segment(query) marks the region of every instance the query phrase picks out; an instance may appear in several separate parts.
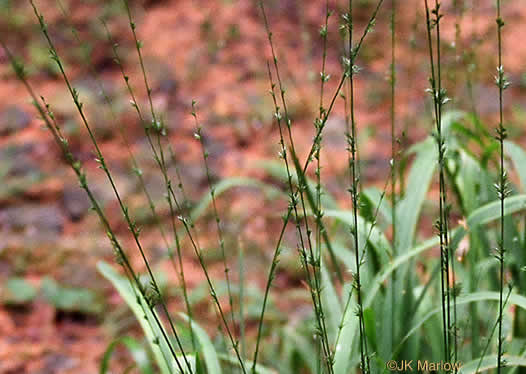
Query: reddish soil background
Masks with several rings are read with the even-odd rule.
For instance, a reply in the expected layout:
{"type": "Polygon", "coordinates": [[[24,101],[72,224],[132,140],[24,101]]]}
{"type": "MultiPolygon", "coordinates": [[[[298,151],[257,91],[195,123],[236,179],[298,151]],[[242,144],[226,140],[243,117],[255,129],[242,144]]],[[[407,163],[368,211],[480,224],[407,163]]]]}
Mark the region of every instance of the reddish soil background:
{"type": "MultiPolygon", "coordinates": [[[[77,184],[29,102],[27,93],[11,72],[4,51],[0,49],[0,236],[0,286],[10,277],[22,277],[37,288],[47,276],[68,287],[81,287],[96,291],[107,313],[97,314],[61,310],[41,296],[24,306],[0,306],[0,373],[95,373],[108,342],[124,333],[139,334],[129,312],[111,286],[97,274],[95,264],[102,259],[112,262],[111,249],[77,184]]],[[[131,1],[151,83],[154,106],[162,113],[169,131],[167,139],[174,149],[190,197],[194,202],[207,192],[207,180],[200,158],[200,146],[194,138],[194,122],[190,115],[192,99],[198,102],[199,120],[203,124],[214,180],[235,176],[249,176],[281,186],[256,164],[262,160],[277,160],[279,133],[274,119],[265,64],[271,53],[258,9],[252,0],[158,1],[131,1]]],[[[74,82],[82,87],[87,99],[86,110],[101,140],[101,147],[128,204],[144,215],[147,209],[131,171],[125,143],[118,129],[122,128],[143,170],[153,197],[163,204],[162,182],[149,152],[139,123],[133,112],[118,69],[112,60],[111,45],[105,38],[97,18],[106,13],[113,38],[118,41],[127,74],[138,93],[140,105],[147,109],[147,101],[134,48],[123,10],[100,2],[67,1],[72,21],[91,46],[90,63],[113,99],[117,120],[110,120],[109,112],[97,96],[95,80],[83,61],[66,19],[52,0],[36,1],[43,12],[74,82]]],[[[313,123],[319,104],[319,72],[322,58],[319,31],[325,12],[325,1],[269,1],[268,10],[292,116],[295,141],[301,155],[305,156],[313,136],[313,123]]],[[[0,38],[27,61],[31,83],[50,103],[67,132],[75,153],[84,163],[114,226],[133,254],[133,245],[105,179],[93,160],[93,153],[60,77],[44,57],[47,52],[28,3],[19,2],[0,18],[0,38]]],[[[450,1],[443,4],[445,16],[443,24],[445,81],[455,109],[469,109],[466,87],[469,53],[474,52],[476,65],[473,69],[474,90],[479,114],[491,128],[496,125],[497,91],[493,81],[496,63],[494,8],[491,1],[479,1],[475,10],[469,9],[462,18],[456,17],[450,1]],[[459,22],[460,37],[454,33],[459,22]]],[[[389,5],[388,0],[378,16],[375,32],[368,36],[358,63],[364,70],[357,76],[356,105],[364,184],[382,188],[389,173],[390,145],[390,92],[387,78],[390,64],[389,5]]],[[[397,26],[397,129],[405,129],[404,148],[429,135],[432,125],[426,93],[428,70],[422,0],[400,1],[397,26]]],[[[229,243],[241,242],[250,254],[250,270],[246,275],[248,283],[262,288],[285,201],[266,198],[260,191],[249,188],[237,188],[219,198],[219,210],[227,223],[229,243]]],[[[526,78],[525,71],[526,51],[521,42],[525,36],[526,7],[519,2],[504,2],[504,62],[514,87],[505,96],[511,137],[519,141],[524,138],[526,78]]],[[[349,207],[345,184],[344,109],[340,99],[326,128],[322,161],[325,187],[345,207],[349,207]]],[[[329,6],[337,12],[330,19],[327,71],[332,77],[326,88],[325,104],[334,92],[341,72],[340,58],[343,46],[337,30],[346,1],[331,1],[329,6]]],[[[170,285],[178,283],[154,226],[146,224],[143,239],[170,285]]],[[[280,270],[274,287],[282,293],[301,287],[299,265],[293,260],[280,270]]],[[[188,243],[184,242],[184,260],[188,283],[193,288],[201,286],[204,278],[188,243]]],[[[208,214],[198,223],[204,245],[212,248],[217,238],[208,214]]],[[[357,7],[357,29],[361,32],[374,6],[373,1],[361,1],[357,7]]],[[[215,315],[212,308],[199,308],[200,318],[213,334],[215,315]]],[[[113,364],[117,372],[128,365],[130,357],[118,349],[113,364]]],[[[297,306],[276,300],[279,308],[293,316],[303,313],[297,306]]],[[[221,263],[210,259],[210,270],[216,279],[223,279],[221,263]]],[[[433,216],[424,219],[422,234],[430,234],[433,216]]],[[[173,311],[183,308],[177,296],[169,305],[173,311]]],[[[132,255],[138,269],[144,268],[138,256],[132,255]]],[[[159,206],[162,215],[168,217],[168,208],[159,206]]]]}

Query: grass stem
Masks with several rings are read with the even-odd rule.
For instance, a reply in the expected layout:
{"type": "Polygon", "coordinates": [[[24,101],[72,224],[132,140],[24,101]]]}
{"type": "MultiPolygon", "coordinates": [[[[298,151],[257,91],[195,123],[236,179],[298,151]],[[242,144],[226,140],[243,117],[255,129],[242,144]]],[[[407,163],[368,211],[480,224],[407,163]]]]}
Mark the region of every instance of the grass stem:
{"type": "Polygon", "coordinates": [[[504,208],[505,200],[510,191],[508,187],[507,176],[504,164],[504,141],[507,136],[507,132],[503,122],[503,91],[509,87],[509,82],[505,75],[502,58],[502,29],[505,23],[502,18],[501,9],[501,1],[497,0],[496,6],[497,8],[497,15],[496,22],[497,26],[498,60],[497,75],[495,79],[498,87],[499,117],[499,121],[496,137],[499,143],[500,158],[499,163],[499,180],[497,188],[498,196],[500,203],[500,237],[498,243],[497,254],[496,256],[499,262],[499,303],[498,328],[497,374],[500,374],[505,364],[503,357],[503,350],[504,337],[502,332],[503,320],[503,311],[504,305],[503,298],[503,294],[505,271],[505,249],[504,245],[505,225],[505,210],[504,208]]]}

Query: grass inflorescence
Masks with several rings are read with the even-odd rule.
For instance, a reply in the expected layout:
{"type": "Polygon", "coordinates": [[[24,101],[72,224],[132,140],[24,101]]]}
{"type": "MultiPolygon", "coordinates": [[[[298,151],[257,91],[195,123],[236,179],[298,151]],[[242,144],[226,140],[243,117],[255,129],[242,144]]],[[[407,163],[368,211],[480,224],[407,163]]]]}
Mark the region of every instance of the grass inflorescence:
{"type": "MultiPolygon", "coordinates": [[[[387,364],[420,357],[429,361],[463,362],[462,372],[473,373],[493,368],[500,374],[509,366],[526,366],[526,351],[519,343],[507,345],[506,341],[526,334],[520,318],[526,307],[523,296],[524,267],[520,259],[526,245],[517,216],[524,214],[526,198],[507,176],[506,154],[515,166],[522,188],[526,188],[525,152],[506,138],[504,91],[509,85],[503,66],[503,20],[500,0],[496,0],[498,119],[496,142],[492,141],[477,111],[474,68],[466,70],[469,113],[447,111],[447,52],[444,29],[449,15],[439,0],[423,0],[427,46],[433,134],[407,150],[402,151],[400,135],[404,115],[398,109],[404,101],[399,76],[403,74],[402,44],[397,36],[405,27],[401,1],[393,0],[383,19],[384,0],[369,2],[348,1],[341,7],[327,0],[320,5],[323,12],[318,31],[320,47],[313,125],[305,130],[296,119],[283,70],[288,56],[278,53],[279,43],[273,33],[271,4],[261,1],[253,2],[261,16],[262,28],[270,53],[266,69],[279,150],[279,187],[266,182],[228,180],[216,183],[208,148],[206,118],[197,113],[197,101],[190,102],[194,139],[199,147],[207,190],[199,204],[192,206],[179,167],[182,163],[172,142],[169,126],[155,104],[152,81],[148,78],[143,49],[130,3],[122,1],[139,68],[137,77],[129,75],[119,43],[103,19],[102,25],[111,44],[113,61],[118,69],[133,110],[141,126],[156,169],[162,179],[166,217],[152,195],[125,128],[118,123],[115,113],[109,122],[119,130],[129,161],[177,279],[185,313],[174,313],[147,248],[133,214],[120,190],[89,116],[36,2],[30,1],[52,59],[76,109],[99,168],[108,180],[122,219],[130,233],[145,274],[133,267],[132,256],[97,198],[82,162],[75,155],[63,132],[63,124],[46,100],[36,94],[24,67],[1,39],[1,43],[17,77],[27,90],[40,117],[89,200],[111,244],[124,277],[104,269],[103,274],[111,280],[135,314],[146,338],[149,373],[269,373],[381,373],[393,369],[387,364]],[[245,249],[246,238],[239,233],[237,248],[231,251],[225,215],[221,211],[221,192],[244,184],[275,191],[287,204],[272,242],[272,249],[261,295],[247,283],[249,251],[245,249]],[[362,176],[365,152],[359,139],[363,130],[360,107],[362,69],[367,71],[369,61],[361,56],[375,27],[390,31],[387,80],[389,107],[385,113],[390,132],[389,172],[381,181],[384,188],[369,187],[362,176]],[[282,270],[279,259],[290,246],[301,266],[305,300],[311,311],[295,319],[276,318],[272,284],[282,270]],[[328,160],[324,138],[326,125],[341,104],[344,115],[345,158],[344,183],[350,208],[342,209],[324,186],[329,177],[322,167],[328,160]],[[215,312],[220,337],[214,341],[197,322],[201,311],[195,307],[185,271],[186,256],[198,264],[207,294],[206,299],[215,312]],[[202,246],[204,233],[196,227],[201,212],[210,209],[224,276],[215,280],[202,246]],[[420,220],[428,205],[438,210],[437,235],[420,241],[420,220]],[[341,71],[336,75],[330,62],[335,13],[339,16],[341,71]],[[305,160],[295,131],[312,131],[312,141],[307,144],[305,160]],[[425,200],[436,183],[438,194],[436,205],[425,200]],[[498,309],[476,307],[479,302],[497,302],[498,309]],[[143,102],[135,84],[137,79],[146,95],[143,102]],[[489,254],[491,243],[496,243],[493,263],[489,254]],[[507,319],[513,320],[513,329],[507,329],[507,319]],[[360,13],[366,9],[371,13],[364,19],[360,13]],[[426,252],[438,247],[438,256],[426,252]],[[249,304],[254,293],[259,302],[249,304]],[[460,281],[468,284],[461,293],[460,281]],[[294,240],[286,234],[294,230],[294,240]]],[[[463,0],[453,1],[455,18],[454,70],[455,81],[473,56],[461,55],[462,23],[469,9],[463,0]]],[[[86,65],[97,82],[110,112],[114,113],[110,99],[67,10],[59,0],[59,6],[78,44],[84,46],[86,65]]],[[[100,374],[106,374],[110,355],[104,356],[100,374]]],[[[460,96],[454,108],[464,102],[460,96]]]]}
{"type": "Polygon", "coordinates": [[[499,298],[498,329],[497,372],[500,374],[505,365],[503,356],[504,350],[503,344],[505,339],[502,334],[503,320],[503,310],[504,306],[503,297],[505,270],[505,253],[506,251],[504,243],[505,237],[505,199],[510,194],[504,162],[504,141],[507,137],[507,133],[503,121],[504,112],[503,107],[503,91],[509,87],[509,82],[505,75],[502,56],[502,29],[505,24],[501,15],[501,1],[497,0],[497,16],[496,20],[497,28],[497,37],[498,59],[497,74],[495,79],[498,90],[499,112],[499,120],[496,137],[499,143],[499,178],[497,186],[497,193],[500,203],[500,235],[496,252],[496,257],[499,262],[499,298]]]}
{"type": "Polygon", "coordinates": [[[441,280],[442,302],[444,349],[445,360],[450,361],[456,358],[457,352],[457,341],[456,318],[451,316],[451,302],[455,303],[455,285],[450,286],[450,273],[455,259],[451,252],[449,228],[449,214],[450,206],[448,205],[445,166],[447,159],[447,148],[446,141],[443,131],[443,107],[451,100],[447,96],[446,90],[442,85],[442,69],[440,23],[443,16],[440,2],[435,0],[434,7],[430,8],[427,0],[425,1],[426,23],[431,71],[431,75],[429,79],[431,86],[429,92],[432,96],[434,109],[435,123],[435,138],[438,152],[439,184],[440,193],[439,202],[439,216],[436,226],[440,240],[441,262],[441,280]],[[433,49],[432,29],[435,30],[436,45],[433,49]]]}

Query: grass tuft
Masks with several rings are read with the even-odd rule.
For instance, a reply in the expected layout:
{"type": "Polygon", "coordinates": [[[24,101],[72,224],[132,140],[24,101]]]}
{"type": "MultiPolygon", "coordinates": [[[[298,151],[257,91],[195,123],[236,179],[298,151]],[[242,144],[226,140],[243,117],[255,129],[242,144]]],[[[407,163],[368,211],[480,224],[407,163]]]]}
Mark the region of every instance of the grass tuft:
{"type": "MultiPolygon", "coordinates": [[[[500,374],[509,366],[526,366],[526,349],[519,344],[526,334],[523,254],[525,246],[524,221],[526,195],[517,193],[526,181],[525,152],[506,138],[504,91],[510,86],[503,65],[503,20],[500,0],[496,0],[498,120],[494,142],[477,111],[475,88],[476,69],[466,71],[468,113],[447,110],[446,72],[447,50],[443,33],[450,12],[437,0],[424,0],[425,21],[433,129],[429,137],[402,152],[402,97],[398,69],[402,71],[401,55],[404,47],[397,36],[405,29],[399,0],[391,0],[388,18],[379,16],[384,1],[347,1],[343,11],[325,0],[318,34],[320,67],[313,123],[306,158],[301,160],[295,122],[283,72],[288,54],[279,57],[266,1],[256,1],[271,55],[266,64],[273,116],[277,126],[280,163],[266,164],[266,172],[280,184],[233,177],[215,184],[197,103],[192,101],[191,114],[195,123],[194,136],[200,148],[207,189],[200,201],[192,207],[179,169],[180,161],[171,142],[170,129],[156,108],[131,5],[127,0],[120,9],[125,15],[140,68],[137,77],[128,75],[118,42],[103,19],[102,23],[130,102],[140,124],[164,190],[167,216],[163,218],[161,204],[153,199],[124,127],[119,125],[110,99],[66,7],[58,0],[58,5],[83,53],[84,61],[102,92],[113,123],[119,131],[133,171],[144,196],[182,292],[185,312],[169,310],[166,290],[161,285],[133,214],[120,191],[79,92],[74,86],[43,15],[33,0],[29,1],[59,76],[69,93],[96,157],[95,161],[105,175],[143,266],[143,272],[133,267],[131,257],[96,196],[83,164],[73,153],[60,118],[44,98],[35,93],[23,64],[0,38],[0,43],[18,79],[28,92],[39,115],[90,202],[112,246],[116,263],[122,268],[123,277],[105,263],[98,267],[123,297],[143,328],[146,346],[129,337],[119,337],[111,343],[101,361],[101,374],[107,373],[114,346],[122,343],[132,354],[142,372],[232,374],[306,373],[333,374],[386,372],[392,359],[399,366],[403,359],[466,363],[461,372],[472,373],[493,368],[500,374]],[[361,91],[359,62],[367,71],[369,53],[362,53],[378,19],[382,31],[390,27],[388,84],[389,96],[390,153],[389,168],[381,187],[370,187],[363,181],[360,154],[362,129],[358,101],[361,91]],[[228,250],[226,225],[220,215],[221,193],[236,186],[251,186],[275,200],[286,200],[281,225],[271,240],[275,240],[262,291],[247,284],[249,260],[244,243],[251,240],[239,234],[237,253],[228,250]],[[345,117],[346,185],[351,207],[342,209],[326,187],[328,176],[323,170],[327,149],[323,140],[326,124],[341,104],[345,117]],[[290,247],[302,268],[300,278],[306,289],[296,293],[312,308],[306,314],[290,320],[272,305],[274,279],[279,275],[281,255],[290,247]],[[205,209],[211,209],[225,277],[214,278],[201,245],[203,239],[196,225],[205,209]],[[427,212],[426,200],[437,172],[437,235],[420,241],[427,212]],[[215,342],[199,324],[196,302],[204,300],[214,309],[218,336],[215,342]],[[341,71],[335,75],[331,63],[333,14],[340,12],[341,71]],[[185,272],[186,255],[197,261],[204,278],[203,289],[189,289],[185,272]],[[508,153],[522,186],[515,186],[508,176],[504,154],[508,153]],[[504,320],[513,318],[513,331],[506,332],[504,320]],[[477,307],[480,302],[498,304],[498,309],[477,307]],[[229,266],[237,262],[238,277],[231,276],[229,266]],[[146,94],[142,101],[135,85],[136,79],[146,94]],[[141,364],[137,358],[143,347],[148,352],[141,364]],[[516,338],[519,343],[505,347],[506,340],[516,338]],[[496,243],[493,260],[486,250],[496,243]],[[358,16],[364,10],[371,12],[366,20],[358,16]],[[288,240],[288,227],[296,238],[288,240]],[[438,257],[430,251],[438,246],[438,257]]],[[[461,56],[461,19],[478,7],[466,7],[464,1],[454,0],[452,10],[455,14],[454,81],[463,65],[475,62],[475,54],[461,56]]],[[[454,107],[462,107],[463,96],[454,107]]],[[[418,17],[412,31],[418,31],[418,17]]],[[[417,53],[416,41],[411,50],[417,53]]]]}

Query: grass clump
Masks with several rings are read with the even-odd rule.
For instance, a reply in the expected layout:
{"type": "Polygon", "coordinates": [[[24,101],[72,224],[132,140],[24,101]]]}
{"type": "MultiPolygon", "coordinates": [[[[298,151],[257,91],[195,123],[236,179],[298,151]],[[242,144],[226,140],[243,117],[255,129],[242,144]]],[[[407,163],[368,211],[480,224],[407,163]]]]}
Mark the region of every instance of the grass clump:
{"type": "MultiPolygon", "coordinates": [[[[279,134],[279,164],[268,174],[281,185],[235,177],[214,183],[203,125],[197,112],[197,101],[192,101],[191,114],[195,122],[194,139],[198,144],[208,191],[197,205],[191,206],[178,167],[180,161],[170,142],[169,129],[155,105],[132,10],[126,0],[123,5],[140,68],[138,77],[130,77],[121,58],[118,43],[104,23],[113,55],[161,178],[168,212],[166,218],[160,214],[126,136],[126,130],[121,131],[131,164],[179,283],[185,313],[172,311],[133,215],[122,197],[80,97],[68,74],[44,18],[35,3],[31,1],[41,31],[87,134],[100,169],[104,172],[144,268],[144,275],[133,263],[95,194],[81,161],[74,154],[50,105],[35,93],[23,66],[2,40],[2,44],[19,80],[26,88],[42,120],[89,199],[114,250],[116,263],[122,267],[122,276],[105,262],[98,268],[121,294],[142,327],[147,345],[126,336],[112,342],[101,361],[101,373],[107,373],[112,353],[120,343],[128,348],[143,373],[298,373],[383,373],[406,360],[439,361],[461,365],[463,374],[494,368],[500,373],[526,364],[524,339],[526,327],[519,319],[526,309],[522,255],[526,246],[521,224],[526,206],[526,195],[512,192],[526,188],[525,151],[506,139],[503,92],[509,85],[504,73],[501,4],[497,1],[498,66],[496,80],[499,104],[497,147],[487,136],[480,118],[461,111],[446,111],[447,98],[441,26],[448,19],[439,1],[423,0],[430,72],[430,89],[434,132],[402,153],[399,149],[398,123],[402,117],[396,110],[399,99],[397,38],[399,1],[391,0],[389,18],[391,50],[388,69],[390,97],[390,160],[382,189],[365,185],[360,168],[360,131],[358,106],[361,52],[385,7],[383,0],[368,3],[369,14],[361,32],[357,32],[359,3],[349,0],[341,14],[341,71],[334,85],[328,61],[334,12],[327,0],[319,32],[321,42],[318,107],[313,112],[313,137],[302,160],[291,113],[282,60],[278,54],[266,2],[257,2],[271,55],[266,65],[274,118],[279,134]],[[248,267],[243,246],[238,247],[237,285],[230,268],[232,264],[220,202],[221,194],[230,188],[247,185],[274,192],[273,199],[287,201],[279,230],[272,239],[273,250],[264,281],[264,291],[254,291],[245,282],[248,267]],[[280,255],[290,247],[297,253],[306,291],[300,295],[310,303],[311,312],[295,321],[282,316],[277,323],[269,322],[274,282],[280,270],[280,255]],[[339,108],[340,97],[345,111],[346,190],[349,194],[350,208],[342,208],[325,188],[323,135],[328,120],[339,108]],[[185,272],[185,255],[197,261],[207,289],[206,301],[215,311],[220,331],[215,342],[198,322],[199,316],[185,272]],[[212,213],[224,279],[215,279],[205,258],[201,234],[195,223],[208,207],[212,213]],[[426,199],[438,173],[437,236],[421,240],[421,219],[427,212],[426,199]],[[506,174],[506,153],[516,169],[520,184],[515,187],[506,174]],[[136,78],[145,86],[148,108],[144,110],[133,85],[136,78]],[[497,268],[491,258],[489,248],[496,243],[497,268]],[[498,309],[474,307],[480,303],[497,303],[498,309]],[[296,236],[292,241],[286,237],[289,222],[296,236]],[[246,302],[250,293],[257,294],[255,306],[246,302]],[[147,361],[138,361],[140,349],[147,351],[147,361]],[[506,339],[518,341],[506,350],[506,339]],[[509,276],[515,287],[504,288],[509,276]],[[485,344],[478,343],[480,336],[488,336],[485,344]],[[174,175],[169,168],[171,161],[176,166],[174,175]],[[438,247],[438,257],[428,253],[438,247]],[[507,319],[514,325],[507,331],[507,319]],[[278,325],[277,334],[268,332],[278,325]]],[[[460,27],[457,22],[455,38],[460,39],[460,27]]]]}

